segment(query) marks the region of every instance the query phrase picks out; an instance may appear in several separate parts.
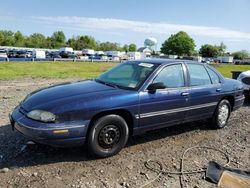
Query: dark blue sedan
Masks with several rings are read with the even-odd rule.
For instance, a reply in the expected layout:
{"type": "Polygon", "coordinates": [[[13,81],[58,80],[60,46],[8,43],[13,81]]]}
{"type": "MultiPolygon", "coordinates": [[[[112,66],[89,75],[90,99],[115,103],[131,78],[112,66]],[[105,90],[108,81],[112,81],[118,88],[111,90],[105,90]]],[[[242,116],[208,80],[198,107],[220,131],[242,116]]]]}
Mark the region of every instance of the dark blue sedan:
{"type": "Polygon", "coordinates": [[[244,101],[243,90],[242,84],[239,81],[225,78],[212,67],[197,62],[180,60],[142,60],[140,61],[130,61],[119,65],[106,72],[94,80],[89,80],[60,84],[36,91],[28,95],[14,110],[10,117],[12,127],[28,138],[38,143],[46,144],[54,146],[73,146],[82,145],[86,142],[91,153],[100,157],[107,157],[118,153],[125,145],[130,135],[137,135],[149,130],[156,129],[186,122],[208,119],[215,128],[223,128],[227,123],[231,112],[241,107],[244,101]]]}

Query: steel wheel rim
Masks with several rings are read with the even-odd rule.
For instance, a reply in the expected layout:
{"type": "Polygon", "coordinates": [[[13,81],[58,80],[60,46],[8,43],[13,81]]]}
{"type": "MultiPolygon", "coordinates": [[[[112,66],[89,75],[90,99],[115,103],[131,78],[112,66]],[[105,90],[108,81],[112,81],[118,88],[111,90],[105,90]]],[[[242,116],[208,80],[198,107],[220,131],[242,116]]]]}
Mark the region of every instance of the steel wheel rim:
{"type": "Polygon", "coordinates": [[[101,147],[105,149],[111,149],[115,147],[120,140],[120,136],[121,136],[120,130],[117,126],[113,125],[105,125],[100,131],[98,138],[98,142],[101,147]]]}
{"type": "Polygon", "coordinates": [[[223,125],[225,125],[227,121],[229,114],[229,109],[228,105],[224,104],[225,105],[222,105],[219,109],[218,119],[220,124],[223,125]]]}

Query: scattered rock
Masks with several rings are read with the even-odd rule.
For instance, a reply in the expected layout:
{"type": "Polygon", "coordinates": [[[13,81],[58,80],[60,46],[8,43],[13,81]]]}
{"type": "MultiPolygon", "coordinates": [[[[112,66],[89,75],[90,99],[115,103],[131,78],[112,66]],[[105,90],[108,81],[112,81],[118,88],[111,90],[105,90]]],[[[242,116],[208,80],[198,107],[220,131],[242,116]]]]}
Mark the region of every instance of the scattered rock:
{"type": "Polygon", "coordinates": [[[177,164],[175,163],[173,163],[173,166],[176,170],[177,168],[177,164]]]}
{"type": "Polygon", "coordinates": [[[2,170],[1,168],[1,173],[7,173],[9,170],[9,168],[3,168],[2,170]]]}
{"type": "Polygon", "coordinates": [[[133,165],[131,164],[130,164],[126,167],[131,170],[133,169],[133,165]]]}
{"type": "Polygon", "coordinates": [[[11,96],[4,96],[1,98],[6,99],[11,99],[13,97],[11,96]]]}
{"type": "Polygon", "coordinates": [[[32,176],[37,177],[38,175],[37,171],[36,173],[35,171],[32,175],[32,176]]]}
{"type": "Polygon", "coordinates": [[[127,182],[123,182],[119,184],[124,188],[129,188],[130,186],[127,182]]]}

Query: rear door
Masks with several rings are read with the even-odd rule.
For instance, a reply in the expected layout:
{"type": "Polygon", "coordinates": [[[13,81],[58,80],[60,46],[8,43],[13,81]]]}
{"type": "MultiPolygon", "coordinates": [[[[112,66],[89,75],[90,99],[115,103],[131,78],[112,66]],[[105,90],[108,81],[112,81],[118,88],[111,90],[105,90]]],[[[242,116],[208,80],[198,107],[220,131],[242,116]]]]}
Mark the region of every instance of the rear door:
{"type": "Polygon", "coordinates": [[[190,106],[188,111],[186,115],[185,121],[204,119],[212,116],[214,112],[220,98],[221,86],[220,79],[218,75],[211,69],[205,67],[204,65],[196,63],[188,63],[186,64],[189,75],[189,84],[190,88],[189,93],[190,106]]]}
{"type": "Polygon", "coordinates": [[[176,123],[180,123],[184,120],[186,113],[186,109],[188,106],[188,90],[186,87],[186,75],[184,71],[185,67],[182,63],[176,63],[178,64],[173,64],[163,67],[153,79],[149,83],[163,82],[166,87],[165,89],[159,89],[152,93],[146,90],[144,90],[139,93],[140,101],[140,125],[142,129],[163,127],[164,126],[168,126],[176,123]]]}

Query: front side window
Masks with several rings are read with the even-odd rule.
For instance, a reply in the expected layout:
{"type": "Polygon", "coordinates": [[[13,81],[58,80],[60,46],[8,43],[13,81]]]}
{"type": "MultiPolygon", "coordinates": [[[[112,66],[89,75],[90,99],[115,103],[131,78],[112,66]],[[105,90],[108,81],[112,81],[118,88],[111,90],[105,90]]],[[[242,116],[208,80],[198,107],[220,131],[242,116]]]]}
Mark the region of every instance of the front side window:
{"type": "Polygon", "coordinates": [[[119,65],[108,71],[104,73],[96,79],[96,81],[101,83],[123,88],[126,89],[138,89],[145,81],[150,75],[158,66],[157,64],[145,63],[135,62],[131,62],[133,63],[126,63],[119,65]]]}
{"type": "Polygon", "coordinates": [[[195,86],[206,85],[211,84],[211,81],[209,76],[204,66],[203,65],[195,64],[187,64],[188,69],[190,77],[190,84],[191,86],[195,86]]]}
{"type": "Polygon", "coordinates": [[[170,65],[164,68],[163,69],[156,77],[153,82],[154,83],[160,82],[164,83],[165,87],[168,88],[173,88],[184,87],[185,84],[184,81],[183,69],[181,64],[177,64],[175,65],[170,65]]]}

